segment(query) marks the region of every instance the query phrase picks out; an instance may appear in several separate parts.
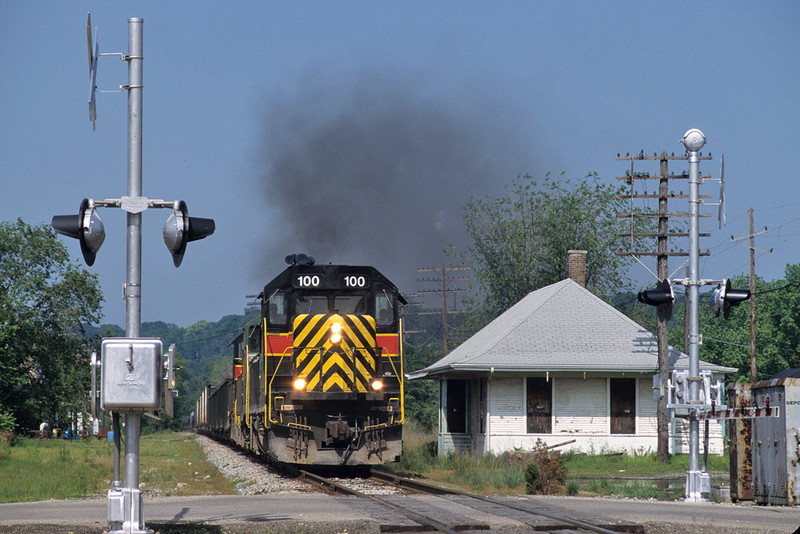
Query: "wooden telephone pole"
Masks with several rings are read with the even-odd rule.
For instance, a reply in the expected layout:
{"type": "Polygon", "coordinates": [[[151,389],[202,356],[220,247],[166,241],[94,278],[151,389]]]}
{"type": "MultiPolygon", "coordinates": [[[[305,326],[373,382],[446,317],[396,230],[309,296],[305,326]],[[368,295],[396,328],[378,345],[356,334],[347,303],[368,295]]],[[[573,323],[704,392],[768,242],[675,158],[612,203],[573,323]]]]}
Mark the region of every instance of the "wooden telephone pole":
{"type": "MultiPolygon", "coordinates": [[[[673,160],[688,161],[688,156],[669,156],[665,151],[659,155],[645,156],[641,153],[637,155],[617,156],[617,160],[626,160],[631,162],[630,174],[625,176],[617,176],[617,180],[627,180],[632,187],[628,195],[616,195],[617,199],[630,199],[632,208],[629,213],[616,214],[618,218],[629,218],[632,224],[634,218],[658,218],[658,228],[657,232],[633,232],[632,228],[626,233],[620,233],[617,237],[629,237],[633,246],[633,238],[642,238],[653,237],[657,238],[657,251],[637,251],[633,250],[617,252],[617,255],[637,256],[657,256],[657,277],[660,282],[668,278],[668,260],[670,256],[689,256],[689,251],[667,251],[669,238],[688,237],[688,232],[669,232],[669,218],[689,217],[689,213],[668,213],[668,199],[688,199],[690,195],[676,194],[669,190],[669,179],[688,179],[690,174],[670,175],[668,171],[668,161],[673,160]],[[658,213],[634,213],[633,206],[633,199],[658,199],[658,213]],[[656,160],[660,162],[659,175],[634,172],[634,164],[635,160],[656,160]],[[639,194],[634,191],[635,180],[658,180],[659,190],[657,194],[639,194]]],[[[662,383],[666,383],[669,373],[669,346],[667,332],[667,322],[669,318],[660,309],[657,318],[658,371],[661,376],[662,383]]],[[[657,430],[658,434],[657,457],[659,461],[666,461],[669,456],[669,425],[665,398],[659,398],[657,408],[657,430]]],[[[709,237],[709,233],[700,233],[699,237],[709,237]]],[[[709,251],[701,252],[700,256],[709,256],[709,251]]],[[[701,199],[712,198],[708,195],[700,195],[701,199]]],[[[699,159],[712,159],[709,155],[699,159]]],[[[702,218],[710,214],[700,214],[702,218]]],[[[710,178],[710,176],[701,176],[701,178],[710,178]]]]}
{"type": "Polygon", "coordinates": [[[750,252],[750,276],[749,280],[750,302],[750,347],[751,369],[751,383],[755,383],[757,379],[756,340],[755,320],[756,314],[755,291],[755,251],[757,250],[771,255],[772,250],[767,251],[755,248],[755,237],[767,232],[766,227],[763,231],[755,233],[754,228],[754,215],[753,208],[749,208],[749,235],[737,238],[731,237],[732,242],[749,248],[750,252]],[[739,242],[741,240],[749,238],[749,246],[739,242]]]}
{"type": "MultiPolygon", "coordinates": [[[[447,336],[448,330],[448,313],[461,313],[455,309],[455,293],[468,291],[467,290],[453,286],[448,287],[448,282],[469,281],[469,277],[459,277],[447,276],[454,271],[468,271],[469,267],[448,267],[444,265],[438,268],[418,268],[417,273],[428,272],[434,272],[439,274],[439,278],[429,279],[418,279],[417,282],[432,282],[440,284],[440,288],[433,290],[423,290],[418,292],[418,294],[432,294],[437,293],[441,294],[441,299],[442,307],[441,311],[443,330],[443,353],[445,356],[448,352],[447,336]],[[454,296],[453,305],[453,309],[448,312],[447,305],[447,296],[451,294],[454,296]]],[[[420,315],[436,313],[437,312],[419,312],[420,315]]]]}

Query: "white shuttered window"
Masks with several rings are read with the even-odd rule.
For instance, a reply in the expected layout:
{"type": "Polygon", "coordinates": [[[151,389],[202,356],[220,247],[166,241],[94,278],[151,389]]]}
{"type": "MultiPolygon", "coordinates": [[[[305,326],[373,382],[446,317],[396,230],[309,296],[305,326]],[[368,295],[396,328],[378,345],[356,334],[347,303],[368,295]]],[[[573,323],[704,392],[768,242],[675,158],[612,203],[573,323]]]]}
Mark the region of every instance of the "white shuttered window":
{"type": "Polygon", "coordinates": [[[490,397],[489,401],[490,423],[489,427],[491,434],[497,435],[504,434],[524,434],[526,430],[526,422],[524,410],[524,395],[523,388],[524,378],[493,378],[489,384],[490,397]]]}
{"type": "Polygon", "coordinates": [[[554,378],[554,406],[553,411],[555,418],[553,433],[609,433],[608,403],[608,379],[554,378]]]}

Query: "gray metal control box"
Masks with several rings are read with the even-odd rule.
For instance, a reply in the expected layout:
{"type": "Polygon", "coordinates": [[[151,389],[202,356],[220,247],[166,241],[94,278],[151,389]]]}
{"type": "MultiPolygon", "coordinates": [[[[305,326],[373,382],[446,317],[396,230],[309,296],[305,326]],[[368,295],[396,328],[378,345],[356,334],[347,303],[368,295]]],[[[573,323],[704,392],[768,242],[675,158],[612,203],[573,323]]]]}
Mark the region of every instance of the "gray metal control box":
{"type": "Polygon", "coordinates": [[[755,501],[760,504],[785,505],[800,506],[800,369],[789,369],[775,375],[770,379],[754,383],[751,389],[753,401],[756,406],[763,407],[769,406],[773,412],[774,417],[758,417],[754,419],[752,439],[752,467],[753,477],[752,490],[755,501]]]}
{"type": "Polygon", "coordinates": [[[162,343],[161,339],[145,338],[105,338],[102,342],[101,391],[101,405],[104,410],[119,411],[145,411],[156,410],[160,407],[162,362],[162,343]]]}

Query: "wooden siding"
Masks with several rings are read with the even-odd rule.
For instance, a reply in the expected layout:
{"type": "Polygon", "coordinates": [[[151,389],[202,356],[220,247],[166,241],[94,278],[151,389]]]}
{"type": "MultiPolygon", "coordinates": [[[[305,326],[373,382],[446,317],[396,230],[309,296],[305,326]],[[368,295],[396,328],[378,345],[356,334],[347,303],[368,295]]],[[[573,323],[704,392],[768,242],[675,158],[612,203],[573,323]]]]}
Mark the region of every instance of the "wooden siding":
{"type": "Polygon", "coordinates": [[[553,434],[566,433],[603,434],[609,433],[608,400],[608,380],[604,378],[598,379],[564,378],[554,378],[554,406],[553,410],[555,421],[553,434]]]}
{"type": "Polygon", "coordinates": [[[472,436],[469,434],[439,434],[439,454],[446,454],[449,452],[454,452],[462,454],[470,454],[473,452],[472,447],[472,436]]]}

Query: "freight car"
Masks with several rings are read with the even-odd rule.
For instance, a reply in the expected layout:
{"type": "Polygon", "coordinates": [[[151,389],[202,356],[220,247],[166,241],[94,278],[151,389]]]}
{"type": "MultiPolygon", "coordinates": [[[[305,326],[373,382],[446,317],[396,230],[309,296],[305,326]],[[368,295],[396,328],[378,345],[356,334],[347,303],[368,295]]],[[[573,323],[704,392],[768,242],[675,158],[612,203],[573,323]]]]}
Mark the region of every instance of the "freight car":
{"type": "Polygon", "coordinates": [[[267,284],[259,295],[260,313],[232,343],[232,377],[215,387],[207,386],[196,403],[196,424],[199,430],[233,442],[242,448],[284,463],[311,465],[368,466],[396,461],[402,453],[402,428],[404,421],[404,386],[401,305],[407,303],[396,286],[375,268],[369,266],[317,265],[312,258],[299,254],[286,257],[289,267],[267,284]]]}

